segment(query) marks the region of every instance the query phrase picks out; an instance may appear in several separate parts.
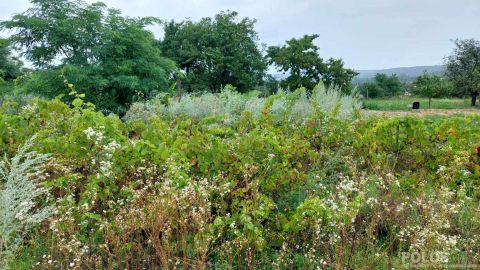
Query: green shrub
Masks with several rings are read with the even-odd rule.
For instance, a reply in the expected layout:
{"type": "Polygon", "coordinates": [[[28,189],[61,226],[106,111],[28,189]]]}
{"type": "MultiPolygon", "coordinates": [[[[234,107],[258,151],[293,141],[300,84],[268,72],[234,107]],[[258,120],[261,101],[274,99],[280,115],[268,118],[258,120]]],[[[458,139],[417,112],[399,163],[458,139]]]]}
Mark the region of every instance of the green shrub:
{"type": "MultiPolygon", "coordinates": [[[[142,105],[124,123],[115,115],[105,115],[83,101],[80,94],[70,106],[58,100],[35,100],[28,106],[11,110],[5,102],[0,109],[0,152],[12,156],[22,144],[35,133],[37,137],[32,149],[40,153],[51,153],[51,161],[46,164],[43,185],[49,189],[49,201],[35,201],[38,207],[55,202],[56,211],[34,234],[27,234],[19,251],[14,254],[18,259],[30,251],[34,268],[193,268],[200,269],[235,268],[276,269],[305,268],[405,268],[416,266],[404,261],[404,252],[420,252],[437,255],[439,260],[428,267],[439,268],[451,265],[475,265],[480,263],[480,217],[477,210],[480,197],[480,160],[476,150],[480,139],[480,118],[476,116],[428,119],[406,118],[362,118],[347,114],[351,109],[338,101],[357,101],[320,89],[309,97],[303,89],[290,93],[280,93],[267,99],[232,92],[174,100],[161,99],[142,105]],[[205,101],[214,102],[210,110],[205,101]]],[[[13,260],[11,268],[32,267],[13,260]]]]}

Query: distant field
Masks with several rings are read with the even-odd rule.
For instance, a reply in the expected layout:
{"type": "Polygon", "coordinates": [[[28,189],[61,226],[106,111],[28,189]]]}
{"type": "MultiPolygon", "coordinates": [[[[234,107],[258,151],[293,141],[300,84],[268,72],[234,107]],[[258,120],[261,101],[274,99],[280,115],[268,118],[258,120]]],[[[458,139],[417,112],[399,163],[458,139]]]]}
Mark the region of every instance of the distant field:
{"type": "MultiPolygon", "coordinates": [[[[420,109],[428,109],[428,98],[400,97],[395,97],[397,98],[379,99],[373,99],[363,100],[366,109],[370,110],[391,111],[407,111],[410,107],[414,101],[420,101],[420,109]]],[[[432,99],[431,108],[434,109],[473,109],[470,105],[470,99],[432,99]]]]}

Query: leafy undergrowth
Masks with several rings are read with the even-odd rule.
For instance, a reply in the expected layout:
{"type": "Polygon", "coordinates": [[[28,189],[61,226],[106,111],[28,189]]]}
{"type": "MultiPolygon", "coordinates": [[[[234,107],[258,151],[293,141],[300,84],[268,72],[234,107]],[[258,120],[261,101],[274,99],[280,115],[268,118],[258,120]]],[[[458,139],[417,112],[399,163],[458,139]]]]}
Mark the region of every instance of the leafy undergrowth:
{"type": "MultiPolygon", "coordinates": [[[[480,261],[480,214],[478,210],[480,195],[480,165],[479,161],[480,117],[473,116],[432,119],[402,118],[338,118],[321,110],[312,110],[302,122],[278,119],[270,114],[272,101],[264,103],[259,115],[244,111],[227,124],[221,115],[207,116],[198,119],[181,115],[152,115],[123,122],[115,115],[105,116],[76,98],[73,109],[58,100],[49,101],[37,100],[22,108],[8,101],[0,109],[0,151],[10,160],[22,145],[35,135],[31,151],[50,155],[41,176],[33,175],[29,178],[48,190],[48,194],[35,199],[35,207],[21,214],[28,217],[34,210],[54,207],[50,216],[21,237],[14,259],[9,261],[10,269],[232,269],[311,269],[406,268],[419,261],[406,260],[406,255],[416,251],[432,259],[426,267],[437,268],[449,265],[478,265],[480,261]]],[[[4,194],[5,180],[1,178],[0,190],[4,194]]]]}

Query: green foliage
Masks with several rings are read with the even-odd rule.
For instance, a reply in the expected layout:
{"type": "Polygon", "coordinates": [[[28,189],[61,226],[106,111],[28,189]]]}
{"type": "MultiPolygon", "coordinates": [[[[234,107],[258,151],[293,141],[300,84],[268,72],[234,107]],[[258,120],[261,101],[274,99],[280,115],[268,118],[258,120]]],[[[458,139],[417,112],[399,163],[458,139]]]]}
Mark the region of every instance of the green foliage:
{"type": "Polygon", "coordinates": [[[269,63],[275,65],[283,74],[288,73],[288,77],[281,81],[281,86],[285,89],[296,89],[302,87],[309,89],[313,89],[318,83],[323,82],[328,85],[336,85],[342,88],[346,93],[350,93],[351,89],[351,81],[357,74],[354,70],[344,68],[344,62],[340,59],[330,59],[327,63],[318,55],[319,48],[313,42],[319,35],[306,35],[299,39],[293,39],[286,41],[286,45],[281,47],[275,46],[270,46],[267,51],[267,55],[269,59],[269,63]]]}
{"type": "Polygon", "coordinates": [[[475,106],[477,97],[480,93],[480,42],[473,39],[459,40],[458,38],[455,42],[456,47],[450,56],[446,59],[447,75],[454,85],[456,89],[456,94],[463,97],[463,96],[470,95],[472,99],[471,105],[475,106]]]}
{"type": "MultiPolygon", "coordinates": [[[[281,93],[258,102],[259,97],[242,95],[229,89],[220,94],[186,98],[179,101],[160,99],[149,105],[156,110],[147,117],[137,117],[123,123],[116,115],[106,116],[84,102],[83,95],[72,91],[72,107],[57,100],[36,100],[25,106],[4,103],[0,108],[0,152],[12,156],[32,135],[37,134],[32,148],[39,153],[52,153],[45,167],[43,185],[49,188],[49,200],[35,200],[35,207],[56,203],[56,211],[34,235],[27,235],[19,252],[14,254],[18,260],[30,251],[30,258],[23,263],[38,264],[37,268],[170,268],[176,265],[185,269],[252,268],[258,269],[327,268],[406,268],[402,252],[420,251],[441,256],[442,261],[431,267],[440,268],[448,264],[479,264],[480,217],[477,210],[480,197],[480,161],[477,151],[480,134],[480,118],[476,116],[432,119],[402,118],[337,118],[341,105],[334,101],[329,113],[320,109],[329,92],[319,85],[310,98],[304,88],[291,93],[281,93]],[[222,108],[232,108],[229,114],[238,114],[235,121],[225,124],[222,108]],[[206,100],[224,104],[208,111],[198,105],[206,100]],[[251,97],[259,112],[242,109],[251,97]],[[188,108],[177,114],[163,113],[174,108],[188,108]],[[292,121],[290,115],[307,116],[303,121],[292,121]],[[309,108],[309,114],[303,114],[304,108],[309,108]]],[[[16,261],[11,267],[20,267],[16,261]]]]}
{"type": "Polygon", "coordinates": [[[15,80],[15,92],[25,95],[32,93],[33,94],[41,95],[47,97],[55,97],[62,94],[66,94],[66,89],[64,83],[64,79],[58,71],[54,69],[46,69],[44,70],[39,70],[27,73],[23,75],[15,80]]]}
{"type": "Polygon", "coordinates": [[[175,61],[185,74],[185,78],[177,78],[182,81],[182,86],[186,88],[188,92],[208,90],[212,92],[219,92],[226,84],[235,85],[240,92],[248,91],[261,84],[267,67],[258,44],[258,35],[254,28],[255,20],[247,18],[237,20],[238,12],[228,11],[219,13],[213,18],[204,18],[197,22],[187,20],[179,23],[172,21],[164,25],[165,35],[159,46],[165,55],[175,61]]]}
{"type": "Polygon", "coordinates": [[[1,22],[2,28],[17,31],[11,38],[14,45],[24,50],[24,56],[38,67],[49,67],[49,69],[39,70],[27,76],[20,87],[25,92],[38,94],[50,98],[65,93],[64,80],[74,84],[78,90],[87,94],[89,101],[94,102],[99,108],[121,114],[133,102],[151,97],[160,92],[170,91],[170,82],[176,70],[173,62],[161,56],[160,50],[155,46],[154,35],[144,28],[159,21],[154,18],[135,18],[123,17],[118,10],[108,9],[101,3],[87,4],[81,1],[42,1],[32,0],[33,7],[21,14],[13,16],[12,20],[1,22]],[[53,64],[58,60],[62,61],[60,65],[53,64]],[[26,31],[32,34],[25,35],[26,31]]]}
{"type": "Polygon", "coordinates": [[[13,56],[10,49],[10,41],[5,39],[0,39],[0,87],[4,82],[4,80],[10,81],[18,77],[21,73],[21,68],[23,64],[18,58],[13,56]]]}
{"type": "Polygon", "coordinates": [[[360,93],[365,97],[370,98],[392,96],[400,95],[405,93],[405,89],[403,85],[398,78],[397,75],[393,74],[389,76],[385,74],[376,74],[373,82],[363,84],[360,88],[360,93]]]}
{"type": "Polygon", "coordinates": [[[402,84],[398,78],[395,74],[393,74],[389,76],[385,74],[376,74],[375,78],[375,82],[380,89],[380,92],[383,92],[385,96],[395,96],[399,94],[404,94],[401,92],[404,92],[404,88],[402,84]]]}
{"type": "MultiPolygon", "coordinates": [[[[269,61],[290,76],[280,85],[295,91],[282,91],[270,80],[273,95],[247,90],[262,81],[266,68],[253,27],[255,22],[247,18],[238,21],[236,12],[224,12],[197,22],[167,23],[165,40],[157,43],[145,27],[157,21],[153,18],[128,18],[100,3],[89,4],[74,0],[31,0],[33,8],[1,24],[2,28],[15,30],[12,40],[17,47],[24,47],[26,57],[41,69],[15,78],[18,93],[36,93],[55,98],[50,100],[2,96],[0,102],[0,154],[6,157],[0,164],[0,267],[33,269],[315,269],[400,269],[412,267],[447,268],[451,265],[480,265],[480,116],[431,118],[397,117],[363,117],[358,113],[359,101],[349,87],[355,72],[344,68],[342,60],[320,58],[314,35],[288,41],[286,46],[268,48],[269,61]],[[186,85],[188,91],[205,87],[216,93],[178,95],[173,98],[173,80],[186,85]],[[405,260],[405,252],[418,252],[437,259],[419,264],[405,260]],[[160,49],[177,62],[184,73],[177,73],[173,63],[160,55],[160,49]],[[133,102],[123,121],[110,111],[122,112],[133,102]]],[[[397,77],[378,73],[370,92],[382,96],[395,96],[404,90],[397,77]]],[[[435,78],[424,76],[415,84],[430,89],[435,78]]]]}
{"type": "Polygon", "coordinates": [[[93,60],[95,53],[94,49],[102,43],[98,38],[103,33],[101,20],[105,18],[103,13],[106,5],[99,3],[88,5],[80,1],[75,1],[63,0],[59,1],[51,0],[31,0],[32,7],[23,13],[15,15],[8,21],[3,21],[0,26],[4,29],[17,31],[11,37],[13,44],[20,48],[26,48],[24,54],[26,58],[37,66],[42,67],[52,66],[54,59],[61,58],[64,63],[84,65],[93,60]],[[28,31],[29,35],[25,34],[28,31]]]}
{"type": "Polygon", "coordinates": [[[440,77],[435,75],[431,76],[426,73],[423,75],[418,77],[413,83],[413,94],[423,97],[429,98],[429,108],[431,108],[431,98],[440,98],[449,96],[453,90],[453,85],[448,81],[440,77]]]}
{"type": "Polygon", "coordinates": [[[359,88],[361,95],[368,99],[371,98],[381,97],[383,95],[382,90],[375,82],[369,82],[362,84],[359,88]]]}

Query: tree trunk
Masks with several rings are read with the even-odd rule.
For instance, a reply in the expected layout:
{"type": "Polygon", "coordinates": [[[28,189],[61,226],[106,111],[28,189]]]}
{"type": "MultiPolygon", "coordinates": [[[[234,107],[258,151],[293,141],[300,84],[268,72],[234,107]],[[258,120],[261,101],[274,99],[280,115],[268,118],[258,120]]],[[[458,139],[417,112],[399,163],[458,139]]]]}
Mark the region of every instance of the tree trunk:
{"type": "Polygon", "coordinates": [[[472,93],[471,96],[472,100],[471,101],[471,106],[475,106],[476,104],[476,102],[477,96],[480,94],[476,93],[472,93]]]}
{"type": "Polygon", "coordinates": [[[179,99],[179,101],[182,95],[182,83],[180,79],[177,79],[176,84],[176,94],[179,99]]]}
{"type": "Polygon", "coordinates": [[[431,98],[429,98],[429,109],[431,109],[431,98]]]}

